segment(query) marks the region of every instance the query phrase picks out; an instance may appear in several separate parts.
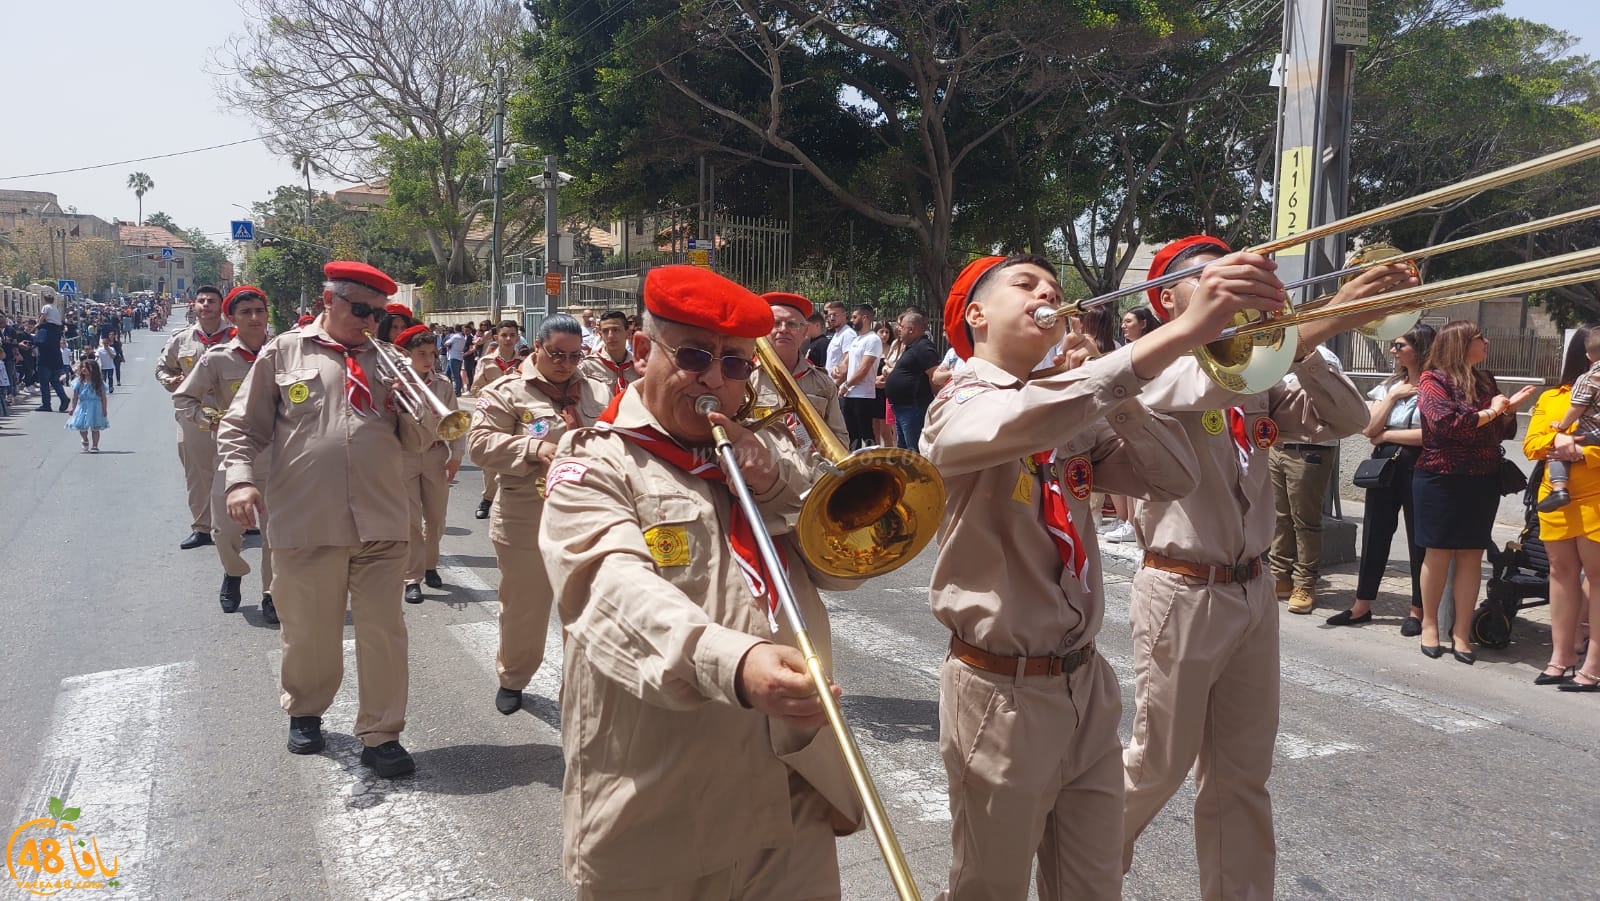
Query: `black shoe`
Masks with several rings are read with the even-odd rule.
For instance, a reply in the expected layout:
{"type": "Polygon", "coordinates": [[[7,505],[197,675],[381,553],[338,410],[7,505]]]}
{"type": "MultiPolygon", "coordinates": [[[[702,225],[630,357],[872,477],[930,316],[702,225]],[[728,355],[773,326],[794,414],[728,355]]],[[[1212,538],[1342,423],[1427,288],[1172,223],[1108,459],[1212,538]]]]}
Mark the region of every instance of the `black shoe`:
{"type": "Polygon", "coordinates": [[[318,753],[325,749],[325,742],[321,730],[321,719],[317,716],[291,716],[287,746],[290,752],[304,755],[318,753]]]}
{"type": "Polygon", "coordinates": [[[1541,672],[1534,680],[1534,684],[1540,686],[1565,683],[1571,681],[1576,668],[1572,667],[1562,668],[1561,672],[1552,675],[1547,672],[1550,668],[1557,666],[1552,664],[1545,667],[1545,672],[1541,672]]]}
{"type": "Polygon", "coordinates": [[[495,701],[496,708],[502,715],[511,715],[522,707],[522,691],[502,687],[497,690],[495,701]]]}
{"type": "Polygon", "coordinates": [[[1472,666],[1475,662],[1475,654],[1469,651],[1465,652],[1457,650],[1452,647],[1450,652],[1456,661],[1472,666]]]}
{"type": "Polygon", "coordinates": [[[224,613],[231,613],[236,612],[241,603],[241,585],[242,577],[231,576],[225,575],[219,594],[219,602],[224,613]]]}
{"type": "Polygon", "coordinates": [[[188,550],[203,546],[211,545],[214,543],[209,533],[198,531],[193,531],[180,544],[180,549],[188,550]]]}
{"type": "Polygon", "coordinates": [[[271,595],[268,593],[263,595],[260,606],[261,613],[264,621],[268,624],[274,625],[278,625],[280,621],[271,595]]]}
{"type": "Polygon", "coordinates": [[[1421,633],[1421,621],[1418,617],[1412,616],[1407,616],[1403,622],[1400,631],[1401,637],[1418,637],[1421,633]]]}
{"type": "Polygon", "coordinates": [[[260,530],[255,528],[246,529],[243,533],[246,536],[260,536],[260,530]]]}
{"type": "Polygon", "coordinates": [[[412,604],[422,604],[424,599],[419,584],[413,583],[405,585],[404,592],[404,602],[412,604]]]}
{"type": "Polygon", "coordinates": [[[1372,622],[1372,614],[1370,610],[1359,617],[1353,617],[1350,610],[1346,610],[1327,617],[1326,624],[1332,626],[1344,626],[1365,624],[1372,622]]]}
{"type": "Polygon", "coordinates": [[[1420,646],[1421,652],[1431,659],[1439,659],[1443,654],[1446,649],[1442,646],[1429,646],[1424,644],[1420,646]]]}
{"type": "Polygon", "coordinates": [[[1592,674],[1579,670],[1573,679],[1558,686],[1558,690],[1565,692],[1580,692],[1587,693],[1600,692],[1600,682],[1592,674]],[[1586,679],[1592,681],[1579,681],[1579,678],[1586,679]]]}
{"type": "Polygon", "coordinates": [[[414,760],[398,741],[392,740],[376,746],[363,748],[360,760],[363,765],[373,769],[376,774],[385,778],[392,778],[414,772],[415,768],[414,760]]]}
{"type": "Polygon", "coordinates": [[[475,512],[474,517],[480,520],[487,519],[489,515],[492,503],[490,500],[481,500],[475,512]]]}
{"type": "Polygon", "coordinates": [[[45,413],[54,412],[50,406],[41,406],[35,408],[35,412],[47,412],[45,413]]]}
{"type": "Polygon", "coordinates": [[[1571,500],[1569,491],[1565,489],[1556,489],[1549,492],[1544,499],[1537,504],[1536,508],[1537,512],[1552,512],[1566,506],[1571,500]]]}
{"type": "Polygon", "coordinates": [[[430,569],[425,571],[424,582],[428,587],[436,589],[442,588],[442,580],[437,570],[430,569]]]}

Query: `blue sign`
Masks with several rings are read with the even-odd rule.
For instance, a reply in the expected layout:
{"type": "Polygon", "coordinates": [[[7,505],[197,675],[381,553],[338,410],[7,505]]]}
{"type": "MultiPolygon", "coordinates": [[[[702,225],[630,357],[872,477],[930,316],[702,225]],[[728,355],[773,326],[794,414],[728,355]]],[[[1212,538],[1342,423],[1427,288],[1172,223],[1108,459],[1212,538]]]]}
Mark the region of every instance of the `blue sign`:
{"type": "Polygon", "coordinates": [[[62,279],[58,281],[57,291],[62,294],[75,296],[77,293],[75,280],[62,279]]]}
{"type": "Polygon", "coordinates": [[[172,260],[174,256],[174,250],[169,246],[163,248],[161,252],[161,256],[163,260],[172,260]]]}
{"type": "Polygon", "coordinates": [[[698,242],[696,238],[687,238],[687,250],[696,250],[698,242]]]}
{"type": "Polygon", "coordinates": [[[230,228],[233,241],[254,241],[253,222],[248,220],[235,220],[230,222],[230,228]]]}

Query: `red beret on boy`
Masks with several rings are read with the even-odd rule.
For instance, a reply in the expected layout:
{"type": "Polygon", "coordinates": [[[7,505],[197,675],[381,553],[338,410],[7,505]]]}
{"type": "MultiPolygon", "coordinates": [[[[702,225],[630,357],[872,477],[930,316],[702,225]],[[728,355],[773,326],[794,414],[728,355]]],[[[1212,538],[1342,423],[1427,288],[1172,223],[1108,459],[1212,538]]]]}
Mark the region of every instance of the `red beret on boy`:
{"type": "Polygon", "coordinates": [[[388,296],[395,294],[398,288],[393,279],[380,270],[365,263],[353,261],[331,261],[324,266],[325,277],[331,280],[343,280],[357,283],[388,296]]]}
{"type": "Polygon", "coordinates": [[[769,304],[753,292],[710,270],[688,265],[671,265],[651,269],[646,277],[643,290],[645,306],[654,315],[687,325],[703,328],[724,335],[743,338],[765,337],[772,331],[774,320],[769,304]]]}
{"type": "MultiPolygon", "coordinates": [[[[1147,277],[1150,280],[1157,280],[1168,274],[1168,269],[1173,259],[1185,251],[1197,246],[1208,245],[1216,249],[1219,254],[1224,255],[1231,252],[1228,246],[1222,239],[1210,236],[1196,235],[1174,241],[1163,247],[1153,258],[1147,277]]],[[[1160,301],[1161,288],[1152,288],[1147,291],[1152,311],[1161,321],[1168,321],[1170,313],[1160,301]]]]}
{"type": "Polygon", "coordinates": [[[432,337],[432,332],[428,325],[420,323],[409,327],[398,334],[393,342],[396,347],[406,349],[411,340],[419,336],[426,335],[432,337]]]}
{"type": "Polygon", "coordinates": [[[237,300],[246,295],[252,294],[260,296],[265,301],[265,292],[253,285],[241,285],[232,289],[223,300],[221,307],[224,316],[232,318],[232,307],[237,300]]]}
{"type": "Polygon", "coordinates": [[[813,305],[808,299],[801,295],[787,292],[769,292],[760,296],[774,307],[780,305],[790,307],[798,311],[804,317],[808,319],[813,315],[813,305]]]}
{"type": "Polygon", "coordinates": [[[958,275],[948,295],[944,310],[944,328],[949,344],[961,360],[969,359],[973,353],[973,345],[965,320],[965,312],[972,290],[979,280],[994,266],[1004,261],[1005,256],[985,256],[969,263],[958,275]]]}
{"type": "Polygon", "coordinates": [[[310,314],[303,314],[296,320],[296,327],[300,327],[311,324],[315,321],[316,317],[310,314]]]}

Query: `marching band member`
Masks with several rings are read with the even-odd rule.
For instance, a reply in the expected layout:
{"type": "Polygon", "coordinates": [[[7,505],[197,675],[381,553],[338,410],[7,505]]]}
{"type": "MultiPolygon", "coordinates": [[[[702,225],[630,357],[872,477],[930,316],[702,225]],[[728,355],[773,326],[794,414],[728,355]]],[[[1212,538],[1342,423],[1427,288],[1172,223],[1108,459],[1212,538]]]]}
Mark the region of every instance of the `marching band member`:
{"type": "Polygon", "coordinates": [[[398,344],[397,336],[415,325],[418,321],[410,306],[397,302],[392,302],[385,305],[376,334],[379,339],[387,343],[398,344]]]}
{"type": "Polygon", "coordinates": [[[772,578],[754,552],[750,529],[712,456],[712,422],[730,430],[750,490],[789,561],[788,573],[822,655],[829,656],[826,611],[784,522],[797,516],[810,471],[787,438],[746,430],[719,413],[708,418],[696,410],[697,399],[711,394],[726,412],[740,407],[753,366],[754,340],[772,332],[771,308],[755,294],[714,273],[685,265],[651,269],[643,290],[651,349],[641,381],[612,401],[601,426],[568,433],[547,478],[549,500],[539,539],[567,634],[561,709],[578,726],[562,730],[567,775],[563,787],[564,868],[580,900],[838,898],[840,891],[835,835],[858,826],[861,814],[831,731],[817,731],[824,718],[800,653],[783,641],[788,626],[773,626],[772,578]]]}
{"type": "Polygon", "coordinates": [[[499,683],[495,703],[498,711],[509,716],[522,706],[522,693],[543,661],[553,595],[550,578],[539,552],[538,534],[543,511],[545,483],[560,437],[567,431],[592,424],[604,408],[609,395],[605,387],[577,375],[584,353],[581,328],[575,318],[558,313],[543,320],[533,352],[516,373],[481,391],[468,438],[472,457],[500,486],[490,516],[490,533],[499,567],[500,639],[496,662],[499,683]]]}
{"type": "MultiPolygon", "coordinates": [[[[269,320],[267,299],[258,287],[243,284],[230,291],[221,304],[221,311],[235,329],[235,336],[224,343],[209,347],[172,396],[181,422],[188,422],[206,433],[214,433],[218,421],[206,411],[226,412],[245,381],[267,338],[269,320]]],[[[241,578],[252,570],[241,555],[244,530],[227,515],[224,474],[219,468],[213,472],[211,532],[225,576],[218,596],[223,613],[233,613],[241,606],[241,578]]],[[[262,616],[268,624],[277,624],[278,618],[271,594],[272,578],[271,546],[263,533],[261,545],[262,616]]]]}
{"type": "MultiPolygon", "coordinates": [[[[844,445],[848,446],[848,436],[835,383],[821,368],[813,365],[803,354],[808,320],[813,311],[812,303],[801,295],[782,292],[771,292],[761,296],[770,304],[774,320],[773,330],[768,337],[775,350],[808,400],[827,423],[829,428],[844,445]]],[[[777,388],[770,376],[758,370],[753,379],[757,410],[773,409],[783,403],[777,388]]],[[[791,413],[787,418],[787,425],[803,452],[809,455],[813,447],[812,439],[795,416],[791,413]]]]}
{"type": "MultiPolygon", "coordinates": [[[[1141,387],[1248,307],[1280,308],[1277,298],[1225,290],[1207,295],[1167,329],[1087,365],[1034,375],[1033,370],[1064,338],[1061,324],[1041,329],[1032,314],[1061,304],[1061,292],[1053,266],[1037,255],[989,256],[967,265],[954,284],[943,315],[951,346],[966,365],[942,388],[929,408],[920,448],[944,475],[947,497],[931,588],[933,614],[953,633],[940,678],[940,745],[949,780],[953,846],[947,899],[1025,899],[1034,857],[1038,858],[1040,899],[1120,898],[1122,875],[1117,858],[1122,814],[1121,707],[1117,677],[1093,646],[1104,616],[1102,577],[1089,498],[1093,489],[1164,499],[1182,496],[1195,488],[1198,462],[1179,425],[1139,403],[1141,387]]],[[[1095,351],[1080,334],[1065,337],[1069,357],[1076,365],[1095,351]]]]}
{"type": "Polygon", "coordinates": [[[413,772],[415,763],[397,739],[404,727],[408,684],[407,637],[400,592],[408,554],[409,503],[401,490],[405,452],[424,452],[435,438],[438,420],[426,409],[418,419],[400,412],[391,387],[378,377],[380,348],[367,338],[396,284],[384,272],[361,262],[334,261],[324,267],[323,313],[315,322],[278,337],[263,350],[218,430],[230,517],[249,528],[264,516],[263,485],[274,502],[267,528],[275,557],[274,592],[281,619],[283,707],[290,717],[288,750],[310,755],[325,748],[320,718],[334,699],[342,679],[344,623],[347,607],[354,618],[360,701],[353,730],[364,746],[360,761],[384,778],[413,772]]]}
{"type": "MultiPolygon", "coordinates": [[[[404,473],[410,504],[409,558],[405,576],[404,601],[415,604],[422,602],[421,582],[432,588],[441,588],[443,583],[437,571],[442,536],[445,525],[450,485],[461,465],[466,443],[464,436],[449,442],[435,439],[422,454],[407,454],[404,473]]],[[[393,342],[409,359],[414,371],[422,382],[446,408],[454,408],[456,403],[453,385],[436,373],[438,353],[436,340],[427,324],[417,323],[399,333],[393,342]]]]}
{"type": "MultiPolygon", "coordinates": [[[[158,382],[170,393],[175,391],[208,348],[232,338],[232,329],[222,322],[222,291],[208,284],[197,289],[191,307],[197,322],[174,330],[163,349],[156,371],[158,382]]],[[[189,508],[191,512],[191,533],[179,544],[182,550],[212,544],[211,490],[217,459],[215,433],[202,429],[191,419],[177,415],[177,439],[179,458],[184,470],[189,508]]]]}
{"type": "MultiPolygon", "coordinates": [[[[1360,324],[1348,316],[1302,324],[1293,378],[1255,395],[1234,395],[1206,378],[1194,357],[1180,358],[1143,390],[1144,403],[1177,419],[1199,457],[1201,477],[1197,491],[1175,501],[1137,501],[1133,521],[1145,562],[1133,581],[1131,610],[1137,711],[1126,752],[1123,869],[1128,870],[1137,838],[1193,769],[1197,786],[1194,817],[1201,894],[1205,899],[1273,897],[1276,848],[1268,789],[1279,714],[1279,612],[1273,584],[1260,560],[1274,536],[1275,514],[1265,453],[1276,441],[1320,442],[1352,434],[1365,426],[1369,414],[1360,392],[1314,349],[1327,337],[1360,324]]],[[[1149,276],[1212,262],[1201,275],[1149,293],[1152,308],[1162,320],[1181,321],[1187,309],[1223,287],[1278,298],[1283,290],[1270,261],[1251,253],[1232,254],[1221,240],[1200,235],[1168,244],[1154,259],[1149,276]]],[[[1416,282],[1403,262],[1372,269],[1342,288],[1337,303],[1416,282]]]]}
{"type": "Polygon", "coordinates": [[[627,316],[620,311],[610,310],[601,315],[597,325],[598,342],[589,356],[585,358],[580,367],[580,375],[607,385],[612,394],[619,394],[640,377],[630,346],[627,316]]]}
{"type": "MultiPolygon", "coordinates": [[[[479,361],[474,373],[469,374],[469,380],[475,392],[481,393],[494,383],[517,372],[525,356],[519,351],[520,327],[513,320],[502,320],[496,328],[494,334],[494,353],[485,355],[479,361]]],[[[476,519],[487,519],[496,494],[496,486],[493,474],[480,464],[484,485],[479,504],[474,514],[476,519]]]]}

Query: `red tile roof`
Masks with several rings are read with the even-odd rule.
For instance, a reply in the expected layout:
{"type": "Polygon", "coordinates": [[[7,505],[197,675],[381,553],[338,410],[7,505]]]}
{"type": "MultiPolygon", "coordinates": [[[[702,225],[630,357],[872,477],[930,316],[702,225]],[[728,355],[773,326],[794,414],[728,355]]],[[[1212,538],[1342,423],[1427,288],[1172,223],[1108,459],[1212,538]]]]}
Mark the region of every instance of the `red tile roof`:
{"type": "Polygon", "coordinates": [[[163,228],[155,226],[140,226],[124,224],[117,226],[117,242],[125,247],[148,248],[159,248],[170,246],[176,250],[189,250],[193,248],[187,241],[163,228]]]}

